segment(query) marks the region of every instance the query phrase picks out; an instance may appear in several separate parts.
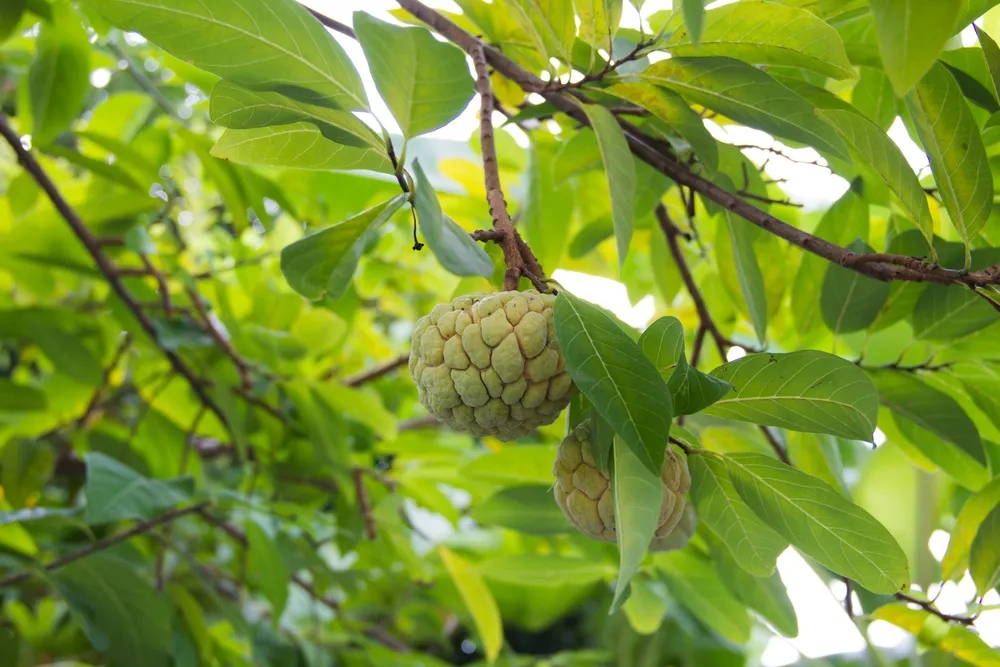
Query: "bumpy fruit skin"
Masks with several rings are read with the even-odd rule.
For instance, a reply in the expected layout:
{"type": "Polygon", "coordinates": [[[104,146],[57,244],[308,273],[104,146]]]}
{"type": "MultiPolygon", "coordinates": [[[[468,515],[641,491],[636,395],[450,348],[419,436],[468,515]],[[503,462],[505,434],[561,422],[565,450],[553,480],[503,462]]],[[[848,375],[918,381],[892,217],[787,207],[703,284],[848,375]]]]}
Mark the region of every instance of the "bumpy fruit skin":
{"type": "MultiPolygon", "coordinates": [[[[596,467],[591,448],[591,426],[589,420],[584,420],[560,443],[553,470],[556,480],[554,491],[555,499],[569,521],[583,534],[594,539],[611,542],[616,542],[614,502],[609,479],[606,473],[596,467]]],[[[686,459],[667,448],[661,475],[663,493],[657,529],[650,546],[651,550],[664,550],[682,548],[696,529],[697,518],[685,495],[690,489],[691,481],[686,459]]]]}
{"type": "Polygon", "coordinates": [[[538,427],[552,423],[577,391],[565,369],[565,362],[556,339],[553,316],[554,296],[531,291],[508,291],[490,295],[482,293],[459,297],[450,303],[439,305],[417,322],[412,337],[409,367],[418,389],[419,399],[429,412],[451,428],[478,436],[490,435],[505,441],[521,437],[538,427]]]}

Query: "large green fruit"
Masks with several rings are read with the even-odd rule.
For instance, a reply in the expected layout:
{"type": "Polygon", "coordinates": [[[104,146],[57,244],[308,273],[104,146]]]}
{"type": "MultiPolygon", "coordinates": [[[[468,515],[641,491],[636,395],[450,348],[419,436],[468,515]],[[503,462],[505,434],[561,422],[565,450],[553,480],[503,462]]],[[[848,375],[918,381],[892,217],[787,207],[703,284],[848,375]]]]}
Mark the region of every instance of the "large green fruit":
{"type": "MultiPolygon", "coordinates": [[[[596,467],[592,452],[590,420],[584,420],[560,443],[553,470],[556,480],[554,491],[555,499],[569,521],[583,534],[594,539],[611,542],[616,542],[614,502],[610,481],[606,472],[596,467]]],[[[663,493],[657,530],[649,548],[658,551],[681,548],[687,543],[697,526],[697,516],[685,495],[690,489],[691,481],[686,459],[667,447],[661,475],[663,493]]]]}
{"type": "Polygon", "coordinates": [[[553,317],[554,296],[533,291],[510,291],[489,295],[483,293],[460,297],[450,303],[439,305],[417,322],[412,338],[409,367],[417,386],[420,400],[430,413],[452,428],[479,436],[490,435],[506,441],[522,436],[538,427],[552,423],[566,406],[576,390],[565,368],[565,362],[556,339],[553,317]]]}

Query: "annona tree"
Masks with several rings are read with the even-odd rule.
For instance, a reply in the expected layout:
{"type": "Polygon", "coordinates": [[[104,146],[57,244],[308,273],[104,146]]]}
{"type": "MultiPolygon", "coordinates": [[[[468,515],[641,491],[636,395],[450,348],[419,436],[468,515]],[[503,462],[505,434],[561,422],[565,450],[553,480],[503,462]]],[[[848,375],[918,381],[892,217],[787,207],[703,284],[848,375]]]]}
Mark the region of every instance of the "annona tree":
{"type": "Polygon", "coordinates": [[[1,0],[0,14],[0,522],[0,665],[401,667],[458,664],[651,667],[759,664],[765,648],[795,637],[814,603],[791,605],[796,582],[777,573],[778,557],[796,559],[828,585],[868,648],[822,665],[1000,665],[995,620],[1000,598],[1000,216],[993,189],[1000,146],[1000,16],[993,0],[745,0],[729,3],[560,0],[456,0],[460,13],[405,0],[387,14],[357,3],[350,25],[287,0],[1,0]],[[595,304],[599,295],[558,269],[619,280],[632,303],[648,297],[656,314],[637,329],[595,304]],[[772,165],[826,171],[824,205],[807,210],[773,173],[772,165]],[[479,120],[468,144],[428,136],[472,108],[479,120]],[[909,634],[889,647],[874,632],[890,623],[909,634]]]}

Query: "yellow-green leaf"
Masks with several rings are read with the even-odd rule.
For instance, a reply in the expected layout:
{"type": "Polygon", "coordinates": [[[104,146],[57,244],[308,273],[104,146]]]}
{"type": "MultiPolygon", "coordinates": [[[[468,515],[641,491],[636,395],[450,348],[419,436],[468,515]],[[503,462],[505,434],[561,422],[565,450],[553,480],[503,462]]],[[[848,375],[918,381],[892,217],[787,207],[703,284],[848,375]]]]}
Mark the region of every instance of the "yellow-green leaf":
{"type": "Polygon", "coordinates": [[[438,551],[447,571],[472,619],[485,649],[487,660],[492,664],[497,658],[503,645],[503,629],[500,614],[495,600],[479,571],[467,561],[446,547],[439,547],[438,551]]]}

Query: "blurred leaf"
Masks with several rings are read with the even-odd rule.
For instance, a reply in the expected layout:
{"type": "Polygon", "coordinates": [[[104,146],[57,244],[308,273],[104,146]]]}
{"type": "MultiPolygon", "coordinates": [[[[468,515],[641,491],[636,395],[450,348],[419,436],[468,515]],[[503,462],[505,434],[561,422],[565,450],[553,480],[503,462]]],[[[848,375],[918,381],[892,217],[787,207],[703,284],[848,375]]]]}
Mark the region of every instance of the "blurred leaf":
{"type": "Polygon", "coordinates": [[[777,557],[787,548],[788,543],[769,526],[761,521],[739,495],[730,478],[725,464],[722,460],[709,456],[689,456],[688,460],[691,477],[691,497],[697,507],[700,518],[732,553],[736,563],[752,575],[767,576],[774,572],[777,557]]]}
{"type": "Polygon", "coordinates": [[[526,555],[500,556],[481,561],[478,565],[478,569],[487,579],[512,584],[553,587],[587,584],[610,579],[615,575],[616,569],[613,565],[588,559],[551,555],[526,555]]]}
{"type": "Polygon", "coordinates": [[[340,412],[357,421],[367,426],[385,440],[394,440],[397,434],[397,421],[395,415],[387,410],[377,393],[365,390],[351,388],[335,382],[313,384],[313,390],[315,396],[327,402],[336,412],[340,412]]]}
{"type": "MultiPolygon", "coordinates": [[[[533,136],[534,141],[529,155],[528,176],[528,189],[522,215],[525,236],[539,262],[543,267],[556,265],[561,259],[568,239],[566,232],[572,219],[574,204],[573,182],[557,179],[554,174],[556,163],[555,151],[558,144],[545,143],[533,136]]],[[[586,132],[579,132],[576,136],[593,136],[586,132]]],[[[522,0],[527,3],[537,0],[522,0]]]]}
{"type": "Polygon", "coordinates": [[[160,594],[141,578],[124,562],[105,554],[97,554],[77,561],[53,573],[52,580],[83,626],[92,646],[99,651],[107,651],[113,664],[149,667],[165,667],[169,662],[173,610],[168,597],[160,594]]]}
{"type": "Polygon", "coordinates": [[[304,8],[293,0],[222,0],[209,6],[198,0],[158,0],[148,3],[131,0],[86,0],[116,27],[140,33],[160,47],[197,68],[205,70],[250,90],[274,91],[301,101],[350,110],[368,110],[368,104],[360,77],[342,48],[304,8]]]}
{"type": "MultiPolygon", "coordinates": [[[[598,105],[582,105],[595,134],[606,173],[611,201],[614,232],[617,244],[618,266],[621,272],[630,248],[634,228],[635,208],[636,176],[635,165],[623,131],[610,111],[598,105]]],[[[594,0],[600,2],[611,0],[594,0]]]]}
{"type": "Polygon", "coordinates": [[[53,20],[42,24],[36,46],[36,54],[28,74],[28,86],[32,123],[31,133],[33,141],[42,144],[50,142],[65,130],[81,111],[89,87],[90,61],[90,47],[87,35],[76,12],[68,2],[60,2],[53,13],[53,20]]]}
{"type": "Polygon", "coordinates": [[[8,441],[2,450],[2,458],[0,458],[0,485],[3,491],[3,497],[15,508],[24,507],[29,499],[41,491],[53,472],[55,463],[53,451],[49,445],[39,441],[20,438],[15,438],[8,441]]]}
{"type": "Polygon", "coordinates": [[[338,269],[347,261],[354,246],[367,230],[377,227],[390,218],[406,201],[406,194],[400,194],[347,220],[305,237],[283,248],[281,252],[281,270],[290,286],[297,292],[310,299],[318,299],[327,292],[339,290],[343,285],[331,283],[331,279],[337,276],[338,269]]]}
{"type": "Polygon", "coordinates": [[[767,339],[768,307],[763,277],[753,246],[753,234],[749,222],[741,219],[737,220],[735,216],[727,211],[724,215],[731,245],[733,249],[733,260],[739,281],[741,291],[755,329],[758,340],[762,343],[767,339]]]}
{"type": "Polygon", "coordinates": [[[704,560],[691,550],[655,554],[654,565],[665,577],[671,596],[686,608],[703,623],[729,641],[741,644],[749,640],[751,628],[751,622],[745,607],[733,597],[710,563],[704,560]]]}
{"type": "Polygon", "coordinates": [[[269,535],[254,521],[249,521],[246,526],[247,545],[247,571],[258,581],[264,595],[271,604],[271,617],[273,626],[277,628],[288,599],[289,574],[278,550],[274,539],[269,535]]]}
{"type": "Polygon", "coordinates": [[[1000,507],[995,507],[980,524],[969,553],[969,570],[980,596],[984,596],[1000,582],[1000,507]]]}
{"type": "Polygon", "coordinates": [[[886,621],[918,637],[922,643],[937,647],[956,658],[978,667],[997,667],[1000,663],[1000,657],[995,650],[989,647],[981,637],[963,626],[951,624],[921,609],[911,609],[904,603],[891,603],[876,609],[873,613],[874,619],[886,621]]]}
{"type": "MultiPolygon", "coordinates": [[[[674,56],[728,56],[754,64],[779,65],[808,69],[837,79],[853,78],[854,74],[841,38],[834,28],[805,9],[773,3],[742,4],[734,3],[708,9],[704,14],[701,38],[691,35],[687,20],[689,11],[685,3],[683,14],[676,12],[665,28],[669,36],[663,47],[674,56]],[[787,29],[792,25],[796,26],[794,30],[787,29]]],[[[689,12],[693,14],[699,9],[694,6],[689,12]]]]}
{"type": "Polygon", "coordinates": [[[878,409],[878,392],[863,371],[854,364],[842,358],[819,351],[806,350],[787,354],[767,353],[749,355],[713,370],[711,374],[732,384],[734,389],[725,397],[706,409],[707,413],[731,419],[813,433],[826,433],[848,438],[870,441],[876,426],[878,409]]]}
{"type": "Polygon", "coordinates": [[[538,51],[550,58],[555,57],[567,64],[572,63],[572,55],[576,34],[576,19],[572,0],[515,0],[511,4],[511,8],[522,28],[536,42],[538,51]]]}
{"type": "Polygon", "coordinates": [[[860,67],[860,77],[852,92],[852,104],[860,111],[877,125],[881,130],[886,131],[890,128],[897,115],[897,103],[891,82],[883,70],[870,67],[860,67]]]}
{"type": "Polygon", "coordinates": [[[27,5],[27,0],[8,0],[0,9],[0,43],[7,39],[14,31],[20,22],[27,5]]]}
{"type": "Polygon", "coordinates": [[[363,48],[377,88],[401,128],[405,139],[440,128],[450,122],[465,109],[473,95],[473,80],[469,74],[465,53],[454,44],[439,41],[424,27],[402,27],[381,21],[362,11],[356,11],[353,16],[354,29],[363,48]],[[401,62],[408,66],[405,72],[399,68],[401,62]]]}
{"type": "Polygon", "coordinates": [[[906,95],[931,67],[953,33],[963,5],[962,0],[870,0],[883,64],[898,97],[906,95]]]}
{"type": "Polygon", "coordinates": [[[758,613],[781,633],[787,637],[795,637],[800,633],[796,613],[780,576],[776,571],[767,576],[754,576],[734,558],[734,554],[724,549],[713,549],[713,555],[717,569],[723,581],[736,598],[758,613]]]}
{"type": "MultiPolygon", "coordinates": [[[[869,278],[856,271],[831,263],[827,269],[820,296],[821,311],[825,324],[836,336],[866,329],[875,321],[888,297],[891,289],[890,283],[869,278]]],[[[860,254],[873,252],[872,248],[860,239],[848,245],[847,250],[860,254]]]]}
{"type": "Polygon", "coordinates": [[[841,138],[826,124],[816,122],[813,105],[759,69],[735,59],[718,56],[700,57],[675,57],[655,63],[639,75],[642,79],[678,92],[687,100],[713,110],[740,123],[788,139],[801,142],[837,157],[846,158],[847,151],[841,138]]]}
{"type": "Polygon", "coordinates": [[[437,196],[419,162],[415,160],[413,167],[416,183],[415,206],[420,228],[430,248],[441,265],[453,274],[460,276],[478,276],[490,277],[494,270],[493,262],[483,249],[460,227],[448,217],[443,215],[437,196]]]}
{"type": "Polygon", "coordinates": [[[673,414],[670,393],[654,366],[645,356],[639,346],[597,307],[576,297],[564,290],[557,296],[554,309],[555,329],[569,374],[576,385],[647,469],[659,477],[673,414]]]}
{"type": "Polygon", "coordinates": [[[1000,476],[996,476],[978,492],[969,498],[961,509],[951,533],[947,549],[941,564],[943,580],[951,580],[962,574],[967,567],[969,552],[979,527],[994,508],[1000,506],[1000,476]]]}
{"type": "Polygon", "coordinates": [[[508,445],[496,451],[478,457],[460,469],[460,474],[473,480],[508,486],[528,484],[551,484],[553,479],[552,471],[556,455],[556,448],[550,445],[508,445]]]}
{"type": "Polygon", "coordinates": [[[44,411],[49,405],[45,394],[34,387],[14,383],[4,378],[0,378],[0,411],[44,411]]]}
{"type": "MultiPolygon", "coordinates": [[[[991,80],[993,84],[993,95],[1000,95],[1000,46],[980,27],[973,24],[974,28],[989,70],[991,80]]],[[[992,110],[995,111],[1000,110],[1000,108],[992,110]]]]}
{"type": "Polygon", "coordinates": [[[976,460],[969,454],[954,444],[945,440],[908,420],[895,414],[895,420],[897,427],[907,440],[920,454],[933,463],[963,486],[974,491],[981,489],[989,479],[989,472],[984,463],[976,460]]]}
{"type": "Polygon", "coordinates": [[[478,505],[469,513],[469,517],[481,524],[499,526],[524,533],[542,535],[569,532],[571,528],[562,512],[554,502],[551,485],[547,486],[535,485],[531,486],[518,486],[502,489],[478,505]]]}
{"type": "Polygon", "coordinates": [[[612,491],[614,499],[615,533],[620,555],[620,562],[612,608],[617,610],[624,602],[629,583],[645,556],[658,526],[663,495],[663,485],[659,472],[652,472],[634,452],[616,437],[612,452],[612,491]]]}
{"type": "Polygon", "coordinates": [[[705,0],[681,0],[681,6],[684,25],[688,33],[691,43],[696,47],[700,45],[704,29],[705,17],[705,0]]]}
{"type": "Polygon", "coordinates": [[[666,600],[656,592],[652,582],[644,577],[639,577],[632,580],[631,585],[631,594],[622,609],[631,627],[640,635],[649,635],[655,632],[660,626],[667,608],[666,600]]]}
{"type": "Polygon", "coordinates": [[[144,477],[121,463],[103,454],[91,452],[84,456],[87,466],[87,475],[85,488],[87,503],[84,519],[89,524],[100,524],[128,518],[151,519],[160,511],[190,500],[194,489],[194,480],[190,477],[181,477],[168,480],[151,479],[144,477]]]}
{"type": "Polygon", "coordinates": [[[503,644],[503,629],[500,615],[495,601],[480,573],[468,562],[447,548],[439,547],[438,552],[446,569],[474,623],[478,634],[483,643],[488,662],[495,663],[503,644]]]}
{"type": "Polygon", "coordinates": [[[579,36],[596,50],[603,49],[607,52],[611,53],[614,36],[617,31],[622,12],[623,0],[572,0],[579,20],[579,36]]]}

